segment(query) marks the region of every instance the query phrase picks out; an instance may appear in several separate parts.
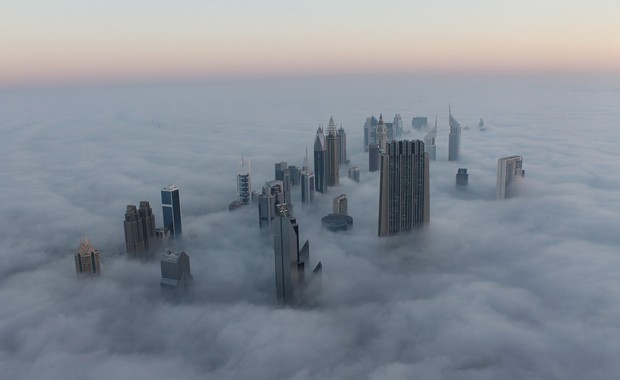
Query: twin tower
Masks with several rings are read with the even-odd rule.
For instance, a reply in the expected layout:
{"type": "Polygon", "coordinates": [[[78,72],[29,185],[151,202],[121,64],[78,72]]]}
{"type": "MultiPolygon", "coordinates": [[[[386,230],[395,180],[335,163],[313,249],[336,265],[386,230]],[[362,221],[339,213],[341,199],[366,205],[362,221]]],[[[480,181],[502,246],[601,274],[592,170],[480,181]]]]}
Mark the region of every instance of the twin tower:
{"type": "Polygon", "coordinates": [[[328,186],[337,186],[339,183],[339,164],[346,164],[346,135],[345,130],[341,127],[337,129],[332,117],[330,117],[326,135],[324,134],[322,126],[318,128],[314,143],[314,168],[315,190],[322,193],[326,191],[328,186]]]}

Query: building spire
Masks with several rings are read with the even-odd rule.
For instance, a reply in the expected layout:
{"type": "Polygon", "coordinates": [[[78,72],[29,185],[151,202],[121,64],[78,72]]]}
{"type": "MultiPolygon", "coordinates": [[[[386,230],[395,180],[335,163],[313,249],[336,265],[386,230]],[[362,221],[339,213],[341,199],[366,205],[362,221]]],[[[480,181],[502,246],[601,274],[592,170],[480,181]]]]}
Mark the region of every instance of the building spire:
{"type": "Polygon", "coordinates": [[[383,120],[382,113],[380,113],[380,116],[378,124],[379,122],[379,124],[383,124],[383,120]]]}

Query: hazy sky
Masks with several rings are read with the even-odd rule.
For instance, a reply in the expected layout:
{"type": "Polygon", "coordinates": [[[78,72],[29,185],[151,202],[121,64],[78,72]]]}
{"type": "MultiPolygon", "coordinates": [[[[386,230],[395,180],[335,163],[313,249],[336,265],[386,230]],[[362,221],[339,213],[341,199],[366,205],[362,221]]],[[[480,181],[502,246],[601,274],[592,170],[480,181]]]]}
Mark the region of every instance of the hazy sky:
{"type": "Polygon", "coordinates": [[[79,81],[188,79],[268,75],[297,75],[333,73],[448,71],[614,71],[620,66],[620,2],[613,0],[584,1],[580,0],[466,1],[449,0],[427,1],[396,0],[374,1],[331,1],[321,0],[301,2],[278,0],[252,1],[248,0],[222,1],[187,0],[180,2],[158,0],[112,1],[74,0],[2,0],[0,4],[0,84],[75,82],[79,81]]]}

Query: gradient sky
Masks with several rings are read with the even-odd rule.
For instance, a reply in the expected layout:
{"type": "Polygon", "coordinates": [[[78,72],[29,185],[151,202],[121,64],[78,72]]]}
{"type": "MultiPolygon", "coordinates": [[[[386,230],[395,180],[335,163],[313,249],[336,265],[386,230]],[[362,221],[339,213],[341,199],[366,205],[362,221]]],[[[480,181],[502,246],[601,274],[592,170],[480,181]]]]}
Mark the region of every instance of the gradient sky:
{"type": "Polygon", "coordinates": [[[513,1],[479,0],[474,2],[453,0],[423,1],[383,0],[334,1],[316,0],[309,2],[274,0],[251,1],[247,0],[223,1],[186,0],[179,2],[159,0],[110,1],[78,0],[0,0],[0,85],[119,80],[151,80],[200,77],[208,78],[342,73],[504,71],[617,71],[620,66],[620,3],[616,0],[531,0],[513,1]]]}

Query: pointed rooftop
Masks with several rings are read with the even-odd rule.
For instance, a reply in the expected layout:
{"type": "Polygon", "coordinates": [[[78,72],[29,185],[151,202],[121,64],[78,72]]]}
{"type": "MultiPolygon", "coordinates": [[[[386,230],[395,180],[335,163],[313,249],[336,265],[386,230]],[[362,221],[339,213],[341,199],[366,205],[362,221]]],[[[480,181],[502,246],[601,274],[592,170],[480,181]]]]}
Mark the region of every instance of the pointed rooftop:
{"type": "Polygon", "coordinates": [[[324,136],[322,127],[319,127],[316,134],[314,145],[314,151],[325,151],[326,149],[325,136],[324,136]]]}

